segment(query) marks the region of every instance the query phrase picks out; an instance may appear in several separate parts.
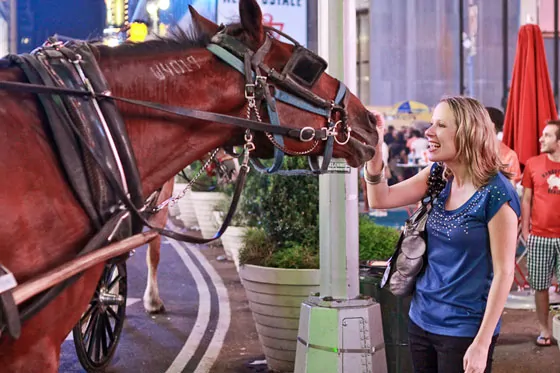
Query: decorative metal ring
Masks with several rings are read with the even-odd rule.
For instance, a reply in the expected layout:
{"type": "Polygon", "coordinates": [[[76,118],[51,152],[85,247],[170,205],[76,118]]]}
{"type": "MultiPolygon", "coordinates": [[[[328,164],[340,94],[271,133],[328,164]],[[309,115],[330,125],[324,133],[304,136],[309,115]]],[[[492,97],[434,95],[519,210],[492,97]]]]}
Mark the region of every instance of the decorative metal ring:
{"type": "Polygon", "coordinates": [[[299,139],[300,141],[304,142],[308,142],[313,140],[315,136],[315,129],[311,127],[307,126],[308,127],[304,127],[300,130],[299,139]],[[311,132],[311,136],[310,134],[309,138],[304,138],[304,134],[306,130],[310,130],[311,132]]]}
{"type": "MultiPolygon", "coordinates": [[[[351,137],[351,133],[352,129],[350,126],[347,126],[347,138],[343,141],[337,140],[339,139],[335,136],[334,135],[334,140],[340,145],[346,145],[349,141],[351,137]]],[[[339,120],[335,125],[333,128],[337,128],[339,125],[339,124],[343,123],[342,120],[339,120]]],[[[339,131],[338,133],[340,133],[339,131]]]]}

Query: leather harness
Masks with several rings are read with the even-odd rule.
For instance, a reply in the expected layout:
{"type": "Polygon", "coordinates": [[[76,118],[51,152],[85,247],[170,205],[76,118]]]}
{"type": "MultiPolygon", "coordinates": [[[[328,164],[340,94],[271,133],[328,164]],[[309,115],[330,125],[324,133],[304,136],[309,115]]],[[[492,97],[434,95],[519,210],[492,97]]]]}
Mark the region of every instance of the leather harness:
{"type": "MultiPolygon", "coordinates": [[[[346,87],[341,83],[335,100],[330,101],[317,96],[301,83],[311,86],[323,71],[316,71],[311,81],[293,75],[288,70],[278,73],[264,64],[263,60],[270,46],[270,36],[259,50],[254,52],[226,33],[225,29],[214,36],[207,49],[246,77],[245,95],[250,106],[251,99],[256,100],[253,115],[249,111],[248,119],[155,103],[112,96],[88,43],[74,41],[67,43],[52,41],[30,54],[8,56],[9,63],[20,67],[26,74],[29,83],[0,81],[0,89],[36,93],[48,120],[47,128],[65,174],[78,200],[90,219],[97,233],[77,255],[79,256],[141,231],[143,225],[174,239],[197,243],[207,243],[220,237],[233,217],[248,170],[249,153],[253,148],[252,131],[264,131],[276,147],[274,165],[264,171],[270,173],[278,171],[285,150],[282,135],[306,142],[315,141],[314,149],[318,141],[327,141],[322,166],[311,160],[313,174],[325,172],[331,157],[334,140],[343,145],[349,140],[351,130],[347,123],[346,102],[348,97],[346,87]],[[244,160],[241,166],[232,202],[223,224],[213,238],[201,238],[152,227],[145,217],[150,211],[142,195],[139,174],[122,118],[114,101],[121,101],[187,117],[238,126],[246,129],[244,160]],[[321,129],[280,126],[275,100],[279,100],[301,109],[324,116],[329,124],[321,129]],[[262,123],[257,109],[264,100],[272,124],[262,123]],[[338,131],[347,137],[344,142],[337,139],[338,131]],[[334,124],[333,115],[338,111],[341,119],[334,124]],[[272,87],[266,79],[277,83],[272,87]],[[286,91],[275,86],[285,87],[286,91]],[[257,120],[251,119],[254,114],[257,120]]],[[[38,295],[18,309],[9,290],[17,285],[12,273],[0,265],[0,333],[5,329],[14,339],[19,337],[22,323],[44,308],[50,301],[78,279],[80,275],[71,278],[38,295]]],[[[319,57],[302,51],[299,55],[312,60],[319,57]]],[[[290,61],[286,66],[298,66],[298,58],[290,61]]],[[[253,164],[262,171],[264,168],[257,159],[253,164]]],[[[303,48],[287,35],[278,32],[294,42],[297,48],[303,48]]],[[[321,60],[315,60],[316,65],[322,66],[321,60]]],[[[153,194],[149,200],[156,200],[153,194]]]]}

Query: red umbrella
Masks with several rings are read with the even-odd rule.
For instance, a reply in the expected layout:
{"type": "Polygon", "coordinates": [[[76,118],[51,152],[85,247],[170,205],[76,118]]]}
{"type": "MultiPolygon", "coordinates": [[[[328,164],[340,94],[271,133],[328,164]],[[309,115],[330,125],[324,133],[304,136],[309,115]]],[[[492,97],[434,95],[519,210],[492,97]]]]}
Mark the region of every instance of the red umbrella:
{"type": "Polygon", "coordinates": [[[507,106],[504,125],[503,142],[516,152],[522,165],[525,165],[528,158],[538,155],[540,147],[538,141],[547,120],[558,118],[548,71],[543,39],[540,28],[536,25],[529,24],[521,27],[518,36],[516,55],[514,62],[512,81],[507,106]]]}

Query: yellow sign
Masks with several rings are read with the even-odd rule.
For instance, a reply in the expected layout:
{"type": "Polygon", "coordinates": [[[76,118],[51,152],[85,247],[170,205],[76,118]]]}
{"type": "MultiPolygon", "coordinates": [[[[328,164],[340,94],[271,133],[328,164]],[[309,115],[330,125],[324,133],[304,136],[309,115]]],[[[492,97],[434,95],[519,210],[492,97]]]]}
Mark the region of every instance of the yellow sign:
{"type": "Polygon", "coordinates": [[[148,34],[148,28],[146,24],[138,22],[135,22],[130,24],[130,28],[128,31],[129,35],[127,39],[130,41],[135,42],[143,42],[146,38],[148,34]]]}

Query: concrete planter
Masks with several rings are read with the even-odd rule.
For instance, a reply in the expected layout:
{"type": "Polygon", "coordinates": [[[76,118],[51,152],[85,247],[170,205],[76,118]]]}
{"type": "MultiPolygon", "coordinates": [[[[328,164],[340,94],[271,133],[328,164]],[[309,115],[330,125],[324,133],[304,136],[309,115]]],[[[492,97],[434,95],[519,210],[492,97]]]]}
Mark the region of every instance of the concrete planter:
{"type": "MultiPolygon", "coordinates": [[[[233,261],[235,265],[238,272],[239,272],[239,252],[243,246],[243,240],[248,228],[244,227],[236,226],[229,226],[224,233],[221,238],[223,248],[227,259],[233,261]]],[[[215,211],[214,216],[216,224],[216,231],[220,228],[223,222],[220,212],[215,211]]]]}
{"type": "MultiPolygon", "coordinates": [[[[560,339],[560,315],[555,315],[553,318],[552,322],[553,322],[553,336],[558,342],[560,339]]],[[[560,347],[560,342],[558,345],[559,349],[560,347]]]]}
{"type": "Polygon", "coordinates": [[[210,238],[214,236],[217,231],[215,227],[215,220],[213,213],[216,205],[226,198],[225,193],[215,192],[191,192],[192,202],[194,209],[203,238],[210,238]]]}
{"type": "Polygon", "coordinates": [[[263,267],[252,265],[242,265],[238,270],[243,283],[256,326],[260,341],[270,369],[282,372],[293,372],[295,361],[301,303],[306,300],[311,293],[319,292],[320,274],[319,269],[284,269],[263,267]]]}
{"type": "MultiPolygon", "coordinates": [[[[170,206],[169,210],[169,214],[174,217],[178,217],[182,222],[184,227],[191,229],[198,229],[198,222],[193,205],[192,200],[192,194],[191,190],[188,190],[183,198],[177,201],[177,203],[170,206]]],[[[173,195],[175,196],[184,190],[186,184],[179,183],[175,183],[174,186],[173,195]]]]}

